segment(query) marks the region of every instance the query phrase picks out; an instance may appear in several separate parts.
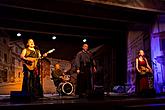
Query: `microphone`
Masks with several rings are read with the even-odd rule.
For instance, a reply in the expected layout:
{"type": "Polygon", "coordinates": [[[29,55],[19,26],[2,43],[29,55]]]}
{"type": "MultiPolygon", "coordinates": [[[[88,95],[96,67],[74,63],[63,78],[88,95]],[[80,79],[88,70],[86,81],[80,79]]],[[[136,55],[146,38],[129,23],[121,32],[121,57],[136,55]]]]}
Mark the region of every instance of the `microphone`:
{"type": "Polygon", "coordinates": [[[35,49],[39,50],[39,47],[38,46],[34,46],[35,49]]]}

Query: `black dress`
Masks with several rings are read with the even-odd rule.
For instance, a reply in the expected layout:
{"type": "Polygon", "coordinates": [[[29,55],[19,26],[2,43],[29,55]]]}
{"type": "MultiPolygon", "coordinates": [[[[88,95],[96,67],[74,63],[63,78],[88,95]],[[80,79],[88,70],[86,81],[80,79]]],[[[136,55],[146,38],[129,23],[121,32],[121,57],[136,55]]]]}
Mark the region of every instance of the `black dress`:
{"type": "MultiPolygon", "coordinates": [[[[25,63],[23,65],[23,72],[24,74],[22,88],[22,94],[26,96],[35,97],[42,97],[43,95],[43,90],[42,86],[40,82],[40,65],[38,61],[37,66],[35,69],[31,70],[28,69],[26,65],[26,60],[25,63]]],[[[29,50],[27,47],[26,52],[26,53],[25,57],[36,58],[40,57],[39,56],[39,51],[36,50],[36,51],[29,50]]]]}

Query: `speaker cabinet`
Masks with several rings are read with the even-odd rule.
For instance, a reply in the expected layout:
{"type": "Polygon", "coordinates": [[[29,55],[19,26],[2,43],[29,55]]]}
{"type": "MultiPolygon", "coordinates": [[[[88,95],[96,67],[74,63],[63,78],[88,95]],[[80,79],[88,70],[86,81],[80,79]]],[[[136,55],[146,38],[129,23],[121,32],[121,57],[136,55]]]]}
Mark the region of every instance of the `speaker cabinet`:
{"type": "Polygon", "coordinates": [[[104,87],[102,86],[96,86],[98,85],[94,86],[93,94],[93,98],[102,99],[104,98],[104,87]]]}
{"type": "Polygon", "coordinates": [[[10,100],[13,101],[26,101],[30,99],[31,99],[31,97],[25,94],[24,94],[20,91],[11,91],[10,94],[10,100]]]}

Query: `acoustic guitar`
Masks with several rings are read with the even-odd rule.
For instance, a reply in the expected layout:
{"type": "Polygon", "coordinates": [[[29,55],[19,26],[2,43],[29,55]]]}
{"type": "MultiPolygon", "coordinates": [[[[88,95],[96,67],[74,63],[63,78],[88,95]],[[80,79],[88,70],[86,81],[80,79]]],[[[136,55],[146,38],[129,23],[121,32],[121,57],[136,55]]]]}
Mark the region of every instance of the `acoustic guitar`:
{"type": "MultiPolygon", "coordinates": [[[[34,70],[37,66],[38,60],[43,59],[45,57],[38,58],[34,58],[28,57],[26,58],[27,60],[23,62],[26,62],[24,63],[29,70],[34,70]],[[33,60],[33,62],[29,61],[29,60],[33,60]]],[[[52,49],[47,52],[46,53],[48,54],[53,52],[54,51],[56,50],[54,49],[52,49]]]]}
{"type": "Polygon", "coordinates": [[[142,66],[140,66],[140,74],[142,74],[142,75],[147,73],[151,71],[146,67],[142,66]]]}

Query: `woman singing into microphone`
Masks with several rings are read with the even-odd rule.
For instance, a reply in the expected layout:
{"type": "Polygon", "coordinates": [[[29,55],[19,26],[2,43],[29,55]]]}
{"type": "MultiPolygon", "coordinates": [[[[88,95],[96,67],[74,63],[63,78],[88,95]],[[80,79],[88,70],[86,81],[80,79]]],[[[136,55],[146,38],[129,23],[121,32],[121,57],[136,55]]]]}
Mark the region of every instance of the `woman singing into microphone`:
{"type": "MultiPolygon", "coordinates": [[[[21,54],[20,57],[22,59],[23,63],[23,71],[24,75],[22,87],[22,94],[26,96],[35,97],[41,97],[43,96],[43,92],[42,87],[40,83],[40,74],[39,69],[40,65],[38,65],[37,59],[41,57],[41,54],[39,50],[35,48],[35,45],[33,39],[29,39],[27,43],[27,47],[23,49],[21,54]]],[[[45,56],[47,56],[47,54],[42,55],[45,56]]]]}

